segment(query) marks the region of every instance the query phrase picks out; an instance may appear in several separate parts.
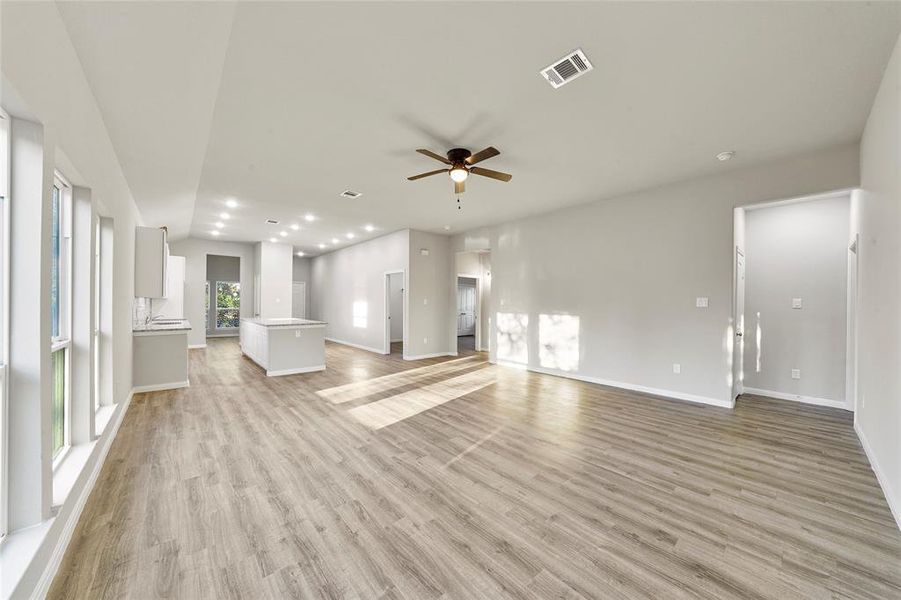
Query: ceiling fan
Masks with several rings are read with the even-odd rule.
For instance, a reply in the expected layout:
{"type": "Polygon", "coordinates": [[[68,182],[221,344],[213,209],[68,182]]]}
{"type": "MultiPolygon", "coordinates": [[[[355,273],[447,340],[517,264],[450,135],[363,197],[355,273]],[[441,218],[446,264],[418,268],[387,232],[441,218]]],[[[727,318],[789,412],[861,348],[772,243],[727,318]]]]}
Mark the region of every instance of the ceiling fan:
{"type": "Polygon", "coordinates": [[[442,173],[447,173],[454,182],[456,195],[465,192],[465,181],[470,173],[491,178],[509,183],[512,178],[510,174],[474,166],[475,164],[501,154],[495,147],[489,147],[473,154],[468,149],[460,148],[455,148],[448,151],[445,157],[426,149],[416,149],[417,152],[437,160],[449,166],[448,168],[440,169],[412,176],[407,178],[411,181],[442,173]]]}

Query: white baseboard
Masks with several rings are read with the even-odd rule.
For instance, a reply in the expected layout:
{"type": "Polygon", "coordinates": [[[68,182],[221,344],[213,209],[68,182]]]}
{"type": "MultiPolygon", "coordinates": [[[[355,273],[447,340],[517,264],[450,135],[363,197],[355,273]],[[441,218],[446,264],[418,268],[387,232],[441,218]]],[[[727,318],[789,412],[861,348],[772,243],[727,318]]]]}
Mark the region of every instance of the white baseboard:
{"type": "Polygon", "coordinates": [[[872,469],[882,490],[888,505],[898,527],[901,531],[901,499],[895,493],[885,473],[881,467],[867,439],[855,418],[854,429],[858,436],[860,442],[868,459],[872,469]]]}
{"type": "Polygon", "coordinates": [[[328,341],[352,347],[371,352],[384,355],[385,354],[384,350],[380,348],[376,348],[354,343],[342,340],[329,337],[323,338],[328,341]]]}
{"type": "Polygon", "coordinates": [[[325,364],[308,367],[303,367],[294,369],[274,370],[267,370],[266,375],[271,377],[305,373],[321,371],[325,371],[326,367],[325,364]]]}
{"type": "Polygon", "coordinates": [[[45,598],[48,593],[53,580],[58,570],[87,501],[99,476],[112,443],[116,436],[135,392],[132,389],[116,416],[108,435],[105,439],[89,476],[71,511],[54,548],[50,559],[32,593],[31,598],[40,599],[45,598]]]}
{"type": "Polygon", "coordinates": [[[434,353],[418,355],[404,355],[403,358],[405,360],[420,360],[430,358],[449,356],[457,356],[457,353],[447,352],[437,352],[439,353],[434,353]]]}
{"type": "Polygon", "coordinates": [[[140,386],[134,386],[132,392],[135,393],[139,393],[183,388],[191,386],[188,380],[180,382],[174,382],[159,384],[140,386]]]}
{"type": "Polygon", "coordinates": [[[202,343],[204,344],[200,344],[188,345],[188,349],[202,349],[207,347],[207,343],[202,343]]]}
{"type": "Polygon", "coordinates": [[[528,366],[520,368],[539,373],[567,378],[613,387],[674,399],[726,408],[733,408],[733,403],[725,399],[720,399],[664,389],[610,380],[563,371],[528,366]]]}
{"type": "Polygon", "coordinates": [[[853,411],[844,401],[834,400],[800,395],[748,387],[743,387],[743,393],[769,397],[783,400],[794,401],[814,405],[853,411]]]}

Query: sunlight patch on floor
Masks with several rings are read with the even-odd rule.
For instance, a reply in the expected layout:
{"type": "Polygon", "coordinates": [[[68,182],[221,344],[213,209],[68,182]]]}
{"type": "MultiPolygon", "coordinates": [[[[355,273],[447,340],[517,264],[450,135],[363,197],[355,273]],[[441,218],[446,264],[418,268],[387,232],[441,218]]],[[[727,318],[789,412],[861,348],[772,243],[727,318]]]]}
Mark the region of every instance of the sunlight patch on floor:
{"type": "Polygon", "coordinates": [[[466,395],[492,384],[496,381],[496,368],[490,367],[432,384],[351,409],[349,413],[362,424],[375,429],[380,429],[398,422],[455,399],[466,395]]]}
{"type": "Polygon", "coordinates": [[[316,392],[319,396],[335,404],[345,403],[390,390],[401,385],[413,384],[424,379],[455,372],[461,370],[474,367],[485,361],[475,357],[467,357],[408,370],[370,379],[355,382],[322,390],[316,392]]]}

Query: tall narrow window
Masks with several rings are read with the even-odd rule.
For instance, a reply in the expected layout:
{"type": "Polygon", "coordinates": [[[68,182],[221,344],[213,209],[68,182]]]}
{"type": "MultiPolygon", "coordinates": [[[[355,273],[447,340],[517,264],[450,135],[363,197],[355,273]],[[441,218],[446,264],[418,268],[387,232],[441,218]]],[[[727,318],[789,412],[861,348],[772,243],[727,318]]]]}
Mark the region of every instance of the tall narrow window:
{"type": "Polygon", "coordinates": [[[68,421],[69,405],[69,366],[71,287],[71,188],[61,177],[56,176],[51,192],[51,338],[51,445],[53,458],[57,458],[69,443],[69,425],[68,421]]]}
{"type": "Polygon", "coordinates": [[[238,328],[240,319],[239,313],[240,307],[240,282],[216,282],[216,329],[218,330],[238,328]]]}
{"type": "Polygon", "coordinates": [[[10,153],[9,116],[0,109],[0,541],[7,534],[7,479],[8,445],[7,367],[9,346],[8,338],[9,278],[9,238],[8,234],[9,212],[10,153]]]}

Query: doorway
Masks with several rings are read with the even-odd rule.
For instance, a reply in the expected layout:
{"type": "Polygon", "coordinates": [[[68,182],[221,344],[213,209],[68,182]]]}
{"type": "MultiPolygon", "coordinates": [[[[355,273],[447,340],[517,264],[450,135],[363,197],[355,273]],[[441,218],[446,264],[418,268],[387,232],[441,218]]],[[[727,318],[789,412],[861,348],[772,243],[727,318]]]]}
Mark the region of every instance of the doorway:
{"type": "Polygon", "coordinates": [[[302,281],[294,281],[292,284],[292,318],[305,319],[306,309],[306,283],[302,281]]]}
{"type": "Polygon", "coordinates": [[[843,191],[746,206],[736,209],[735,236],[732,391],[734,397],[747,394],[843,409],[853,411],[855,402],[856,272],[857,240],[852,229],[850,191],[843,191]]]}
{"type": "Polygon", "coordinates": [[[457,316],[456,320],[457,354],[463,354],[475,352],[480,346],[480,338],[479,315],[480,311],[479,302],[479,278],[474,275],[457,275],[456,300],[457,316]]]}
{"type": "Polygon", "coordinates": [[[404,353],[405,333],[405,275],[404,271],[385,272],[385,326],[384,354],[402,357],[404,353]]]}

